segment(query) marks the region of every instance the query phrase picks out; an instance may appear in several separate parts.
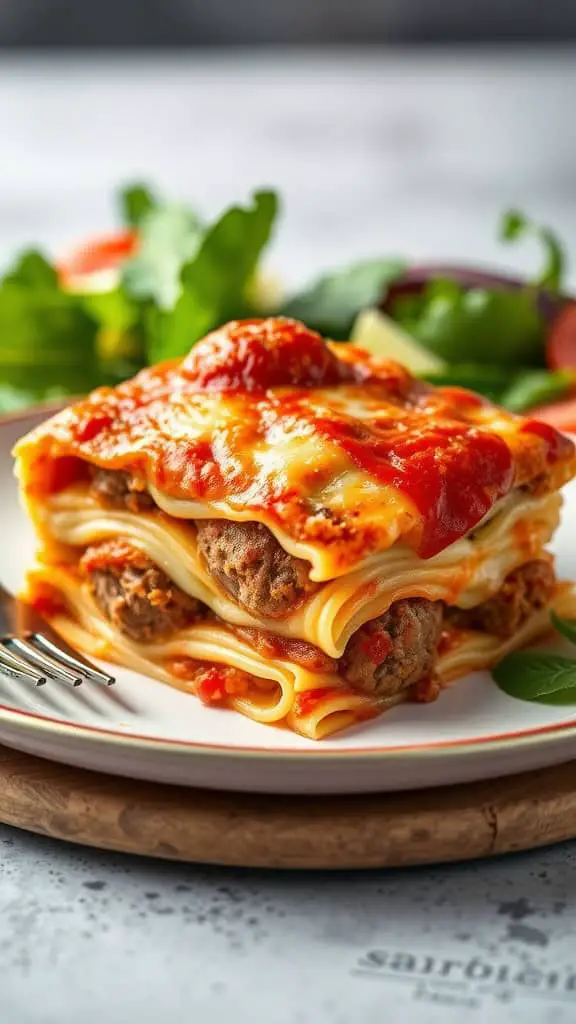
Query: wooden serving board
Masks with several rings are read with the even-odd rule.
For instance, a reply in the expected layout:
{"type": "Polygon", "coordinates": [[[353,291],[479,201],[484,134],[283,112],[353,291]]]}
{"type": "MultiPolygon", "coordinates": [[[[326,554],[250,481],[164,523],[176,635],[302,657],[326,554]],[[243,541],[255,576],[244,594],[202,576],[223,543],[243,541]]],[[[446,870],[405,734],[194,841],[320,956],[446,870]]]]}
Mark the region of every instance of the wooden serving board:
{"type": "Polygon", "coordinates": [[[489,782],[394,794],[334,797],[282,797],[194,790],[123,779],[65,766],[0,747],[0,821],[26,830],[88,846],[184,861],[271,868],[332,869],[384,867],[463,860],[544,846],[576,836],[576,761],[560,766],[489,782]]]}

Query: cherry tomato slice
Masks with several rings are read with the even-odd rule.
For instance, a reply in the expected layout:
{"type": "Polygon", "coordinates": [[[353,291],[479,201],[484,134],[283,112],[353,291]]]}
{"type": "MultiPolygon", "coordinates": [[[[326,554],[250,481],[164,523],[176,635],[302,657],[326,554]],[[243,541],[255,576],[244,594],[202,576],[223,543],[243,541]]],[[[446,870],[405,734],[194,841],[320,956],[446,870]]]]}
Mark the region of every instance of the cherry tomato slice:
{"type": "Polygon", "coordinates": [[[551,369],[559,370],[572,369],[576,370],[576,302],[568,302],[553,321],[547,341],[547,362],[551,369]]]}
{"type": "Polygon", "coordinates": [[[112,235],[102,236],[89,240],[73,252],[59,267],[60,278],[64,286],[79,278],[98,272],[119,268],[137,250],[138,238],[136,232],[129,230],[116,232],[112,235]]]}

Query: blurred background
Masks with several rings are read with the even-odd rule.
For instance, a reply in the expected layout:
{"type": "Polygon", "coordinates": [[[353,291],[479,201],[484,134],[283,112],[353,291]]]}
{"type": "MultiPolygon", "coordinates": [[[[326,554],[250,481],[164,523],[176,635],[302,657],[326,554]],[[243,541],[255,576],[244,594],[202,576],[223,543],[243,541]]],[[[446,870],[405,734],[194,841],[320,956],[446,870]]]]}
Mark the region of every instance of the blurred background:
{"type": "MultiPolygon", "coordinates": [[[[291,280],[305,279],[318,265],[396,250],[407,253],[503,260],[495,238],[495,221],[503,205],[523,205],[534,216],[550,220],[576,241],[576,127],[573,115],[576,77],[576,4],[571,0],[552,0],[539,6],[527,0],[486,0],[480,5],[452,0],[291,0],[287,5],[261,0],[120,0],[67,4],[55,0],[0,0],[0,261],[8,258],[16,246],[35,241],[56,250],[114,222],[114,189],[130,177],[149,179],[173,196],[192,200],[210,215],[262,183],[280,189],[285,215],[272,250],[272,259],[291,280]]],[[[513,257],[530,266],[530,246],[513,257]]]]}
{"type": "MultiPolygon", "coordinates": [[[[495,239],[495,220],[502,207],[512,203],[550,220],[576,239],[574,97],[576,93],[576,4],[562,0],[536,5],[527,0],[466,4],[453,0],[298,0],[280,5],[263,0],[112,0],[67,5],[57,0],[0,0],[0,260],[6,260],[17,246],[34,241],[56,250],[114,222],[113,191],[131,177],[150,179],[174,196],[194,200],[208,215],[263,183],[280,189],[286,214],[272,250],[272,259],[291,280],[305,279],[319,264],[390,251],[503,260],[495,239]]],[[[513,256],[530,265],[530,247],[513,256]]]]}
{"type": "MultiPolygon", "coordinates": [[[[500,212],[512,206],[560,232],[569,254],[576,249],[576,4],[571,0],[535,4],[528,0],[484,0],[480,5],[448,0],[294,0],[282,5],[265,0],[102,0],[95,4],[54,0],[0,0],[0,265],[6,265],[22,247],[33,244],[56,258],[87,236],[112,230],[119,222],[117,189],[131,180],[150,181],[164,197],[189,202],[208,222],[233,202],[244,202],[259,185],[279,192],[282,210],[265,263],[287,290],[296,289],[322,270],[362,259],[385,256],[487,263],[534,273],[541,259],[536,239],[506,248],[497,239],[500,212]]],[[[576,284],[573,260],[567,283],[576,284]]]]}
{"type": "Polygon", "coordinates": [[[101,0],[96,4],[66,4],[51,0],[2,0],[0,15],[0,42],[6,46],[47,46],[115,47],[271,44],[390,43],[529,41],[565,41],[576,34],[576,8],[572,0],[559,0],[537,5],[525,0],[485,0],[480,4],[463,3],[459,0],[350,0],[291,0],[288,4],[259,0],[148,0],[144,4],[135,0],[101,0]]]}

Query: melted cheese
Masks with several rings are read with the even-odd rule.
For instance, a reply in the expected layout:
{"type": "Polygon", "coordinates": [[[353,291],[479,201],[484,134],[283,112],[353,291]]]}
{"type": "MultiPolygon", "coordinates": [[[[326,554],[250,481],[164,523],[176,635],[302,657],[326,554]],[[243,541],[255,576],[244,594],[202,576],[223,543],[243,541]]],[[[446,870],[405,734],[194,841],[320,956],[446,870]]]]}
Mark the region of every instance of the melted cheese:
{"type": "Polygon", "coordinates": [[[85,401],[61,413],[22,440],[16,447],[20,479],[30,502],[41,502],[82,475],[82,463],[133,473],[146,484],[160,507],[176,518],[218,517],[259,521],[275,532],[288,552],[301,551],[311,561],[316,580],[345,575],[401,539],[423,558],[433,557],[470,532],[512,489],[537,480],[539,492],[557,489],[575,472],[574,445],[548,426],[507,414],[461,388],[429,388],[397,364],[372,358],[352,346],[325,346],[318,335],[288,321],[269,321],[246,329],[257,353],[230,345],[243,326],[231,325],[197,345],[187,359],[151,368],[116,389],[100,389],[85,401]],[[250,379],[256,365],[263,380],[250,379]]]}

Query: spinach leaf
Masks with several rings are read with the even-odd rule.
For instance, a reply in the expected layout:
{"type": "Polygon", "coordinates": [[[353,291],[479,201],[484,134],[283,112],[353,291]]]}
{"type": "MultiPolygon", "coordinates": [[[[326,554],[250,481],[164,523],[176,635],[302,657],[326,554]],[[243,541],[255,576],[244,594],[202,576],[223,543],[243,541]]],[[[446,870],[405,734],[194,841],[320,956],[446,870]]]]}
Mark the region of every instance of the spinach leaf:
{"type": "Polygon", "coordinates": [[[146,322],[148,337],[147,355],[150,362],[180,356],[186,353],[192,345],[209,331],[230,319],[243,317],[252,313],[246,301],[246,292],[262,252],[270,237],[278,209],[278,201],[275,193],[268,191],[254,193],[252,205],[246,207],[234,206],[223,214],[203,235],[192,258],[185,262],[180,272],[181,290],[173,308],[166,309],[156,305],[149,308],[146,322]]]}
{"type": "Polygon", "coordinates": [[[376,304],[383,292],[403,271],[405,265],[397,259],[374,259],[358,263],[323,276],[308,288],[285,303],[281,311],[285,315],[302,321],[322,334],[336,340],[348,340],[355,316],[362,310],[376,304]]]}

